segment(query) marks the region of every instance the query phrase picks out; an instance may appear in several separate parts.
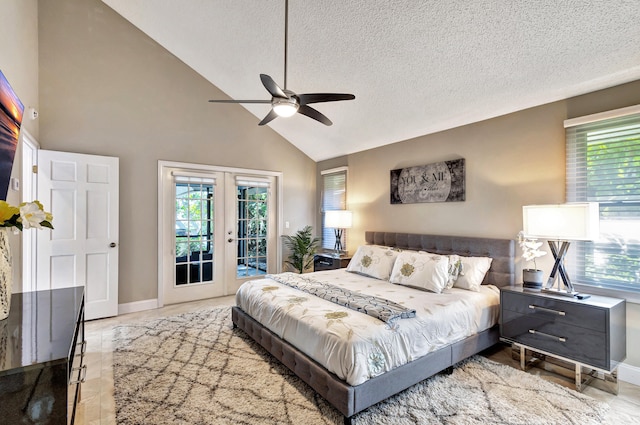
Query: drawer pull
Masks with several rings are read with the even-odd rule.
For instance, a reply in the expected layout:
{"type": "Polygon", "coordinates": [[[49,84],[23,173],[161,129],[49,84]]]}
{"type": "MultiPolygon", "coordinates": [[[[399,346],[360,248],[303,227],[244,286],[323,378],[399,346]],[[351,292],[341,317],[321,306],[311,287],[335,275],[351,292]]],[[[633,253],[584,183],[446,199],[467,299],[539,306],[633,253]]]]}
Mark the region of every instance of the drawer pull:
{"type": "Polygon", "coordinates": [[[560,311],[547,308],[534,305],[529,305],[529,307],[530,309],[539,310],[556,314],[560,316],[564,316],[567,314],[563,311],[560,311]]]}
{"type": "Polygon", "coordinates": [[[86,379],[87,367],[87,365],[82,365],[84,366],[72,368],[72,371],[81,371],[81,377],[77,380],[71,381],[70,380],[69,385],[73,385],[77,384],[84,383],[86,379]]]}
{"type": "Polygon", "coordinates": [[[550,338],[556,340],[560,342],[566,342],[566,338],[564,337],[560,337],[531,329],[530,328],[529,333],[539,335],[550,338]]]}

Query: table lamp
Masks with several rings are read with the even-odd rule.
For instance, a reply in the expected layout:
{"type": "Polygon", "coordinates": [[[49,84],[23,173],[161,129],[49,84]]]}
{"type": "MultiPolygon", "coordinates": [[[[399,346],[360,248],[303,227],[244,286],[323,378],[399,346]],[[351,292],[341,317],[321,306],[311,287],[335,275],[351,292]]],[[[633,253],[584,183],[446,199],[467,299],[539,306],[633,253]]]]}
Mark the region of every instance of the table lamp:
{"type": "Polygon", "coordinates": [[[342,244],[342,237],[344,229],[352,228],[352,212],[348,210],[330,210],[325,212],[325,220],[324,224],[326,228],[334,228],[335,236],[335,243],[334,248],[338,256],[343,247],[342,244]]]}
{"type": "Polygon", "coordinates": [[[578,296],[564,266],[564,259],[571,241],[590,241],[598,238],[599,232],[599,203],[587,202],[585,203],[574,203],[547,205],[533,205],[523,206],[523,230],[525,237],[547,239],[555,261],[549,277],[545,285],[543,285],[542,291],[572,297],[578,296]],[[564,292],[561,288],[559,280],[557,289],[553,288],[558,275],[559,274],[564,284],[564,292]]]}

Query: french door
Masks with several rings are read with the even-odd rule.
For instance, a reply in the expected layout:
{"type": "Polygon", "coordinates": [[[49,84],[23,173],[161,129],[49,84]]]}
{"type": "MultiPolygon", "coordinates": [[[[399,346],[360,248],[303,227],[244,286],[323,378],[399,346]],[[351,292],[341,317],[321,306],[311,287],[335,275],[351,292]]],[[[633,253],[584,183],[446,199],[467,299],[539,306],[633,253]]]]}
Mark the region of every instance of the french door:
{"type": "Polygon", "coordinates": [[[182,164],[168,163],[160,161],[159,168],[161,187],[159,202],[160,243],[159,304],[170,304],[233,294],[244,281],[277,271],[277,241],[276,176],[257,172],[227,171],[223,169],[182,164]]]}

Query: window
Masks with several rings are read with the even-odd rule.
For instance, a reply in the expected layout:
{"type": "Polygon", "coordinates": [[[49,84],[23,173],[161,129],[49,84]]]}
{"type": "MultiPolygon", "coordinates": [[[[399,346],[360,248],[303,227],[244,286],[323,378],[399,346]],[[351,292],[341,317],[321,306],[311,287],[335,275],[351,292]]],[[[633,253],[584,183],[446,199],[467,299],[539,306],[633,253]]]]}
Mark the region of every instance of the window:
{"type": "Polygon", "coordinates": [[[640,107],[630,107],[607,115],[617,115],[613,118],[597,119],[599,115],[564,122],[567,129],[566,155],[567,171],[567,202],[589,201],[599,202],[600,216],[600,240],[593,242],[574,242],[570,251],[572,255],[569,274],[575,277],[577,282],[606,288],[640,292],[640,107]]]}
{"type": "Polygon", "coordinates": [[[175,176],[175,285],[181,285],[212,281],[213,267],[213,204],[215,180],[210,178],[205,178],[186,176],[175,176]]]}
{"type": "MultiPolygon", "coordinates": [[[[325,227],[324,222],[324,215],[325,211],[334,210],[342,210],[346,209],[346,193],[347,167],[340,167],[321,172],[322,178],[322,198],[321,202],[322,210],[322,248],[329,249],[333,249],[335,245],[335,236],[334,229],[325,227]]],[[[342,239],[342,245],[346,250],[346,232],[343,232],[342,239]]]]}
{"type": "Polygon", "coordinates": [[[267,274],[267,251],[269,214],[268,209],[269,188],[270,184],[268,179],[245,177],[236,176],[237,220],[237,278],[249,276],[263,275],[267,274]]]}

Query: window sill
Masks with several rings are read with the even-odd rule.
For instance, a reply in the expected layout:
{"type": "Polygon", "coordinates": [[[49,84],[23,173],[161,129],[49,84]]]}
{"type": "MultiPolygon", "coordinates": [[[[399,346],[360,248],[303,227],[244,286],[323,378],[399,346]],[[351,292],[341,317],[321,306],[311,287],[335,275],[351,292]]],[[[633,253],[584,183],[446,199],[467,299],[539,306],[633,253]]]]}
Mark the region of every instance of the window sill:
{"type": "Polygon", "coordinates": [[[579,284],[574,282],[574,286],[578,292],[583,292],[589,294],[605,296],[625,299],[629,303],[640,304],[640,292],[630,291],[626,291],[618,289],[614,289],[590,285],[579,284]]]}

